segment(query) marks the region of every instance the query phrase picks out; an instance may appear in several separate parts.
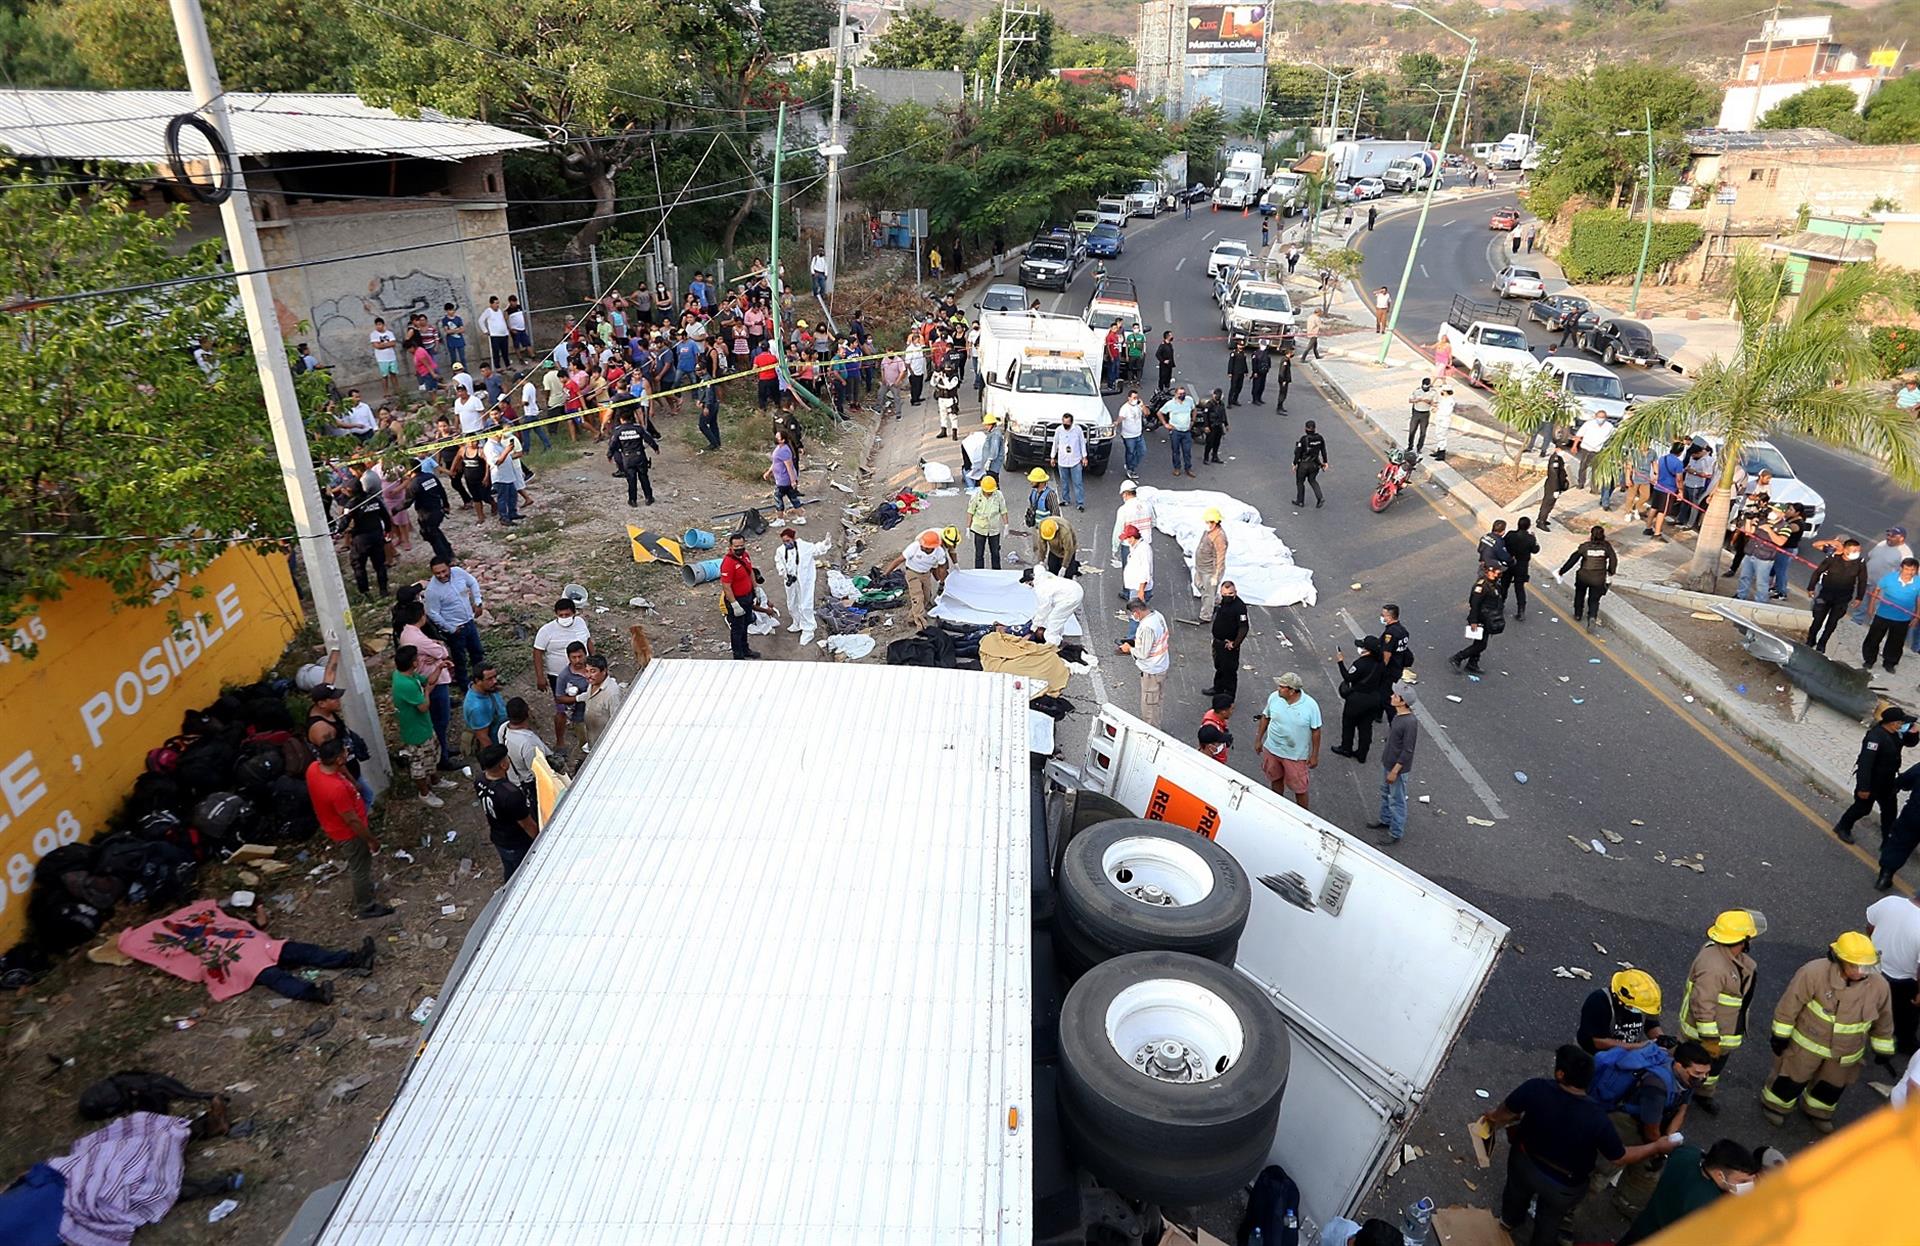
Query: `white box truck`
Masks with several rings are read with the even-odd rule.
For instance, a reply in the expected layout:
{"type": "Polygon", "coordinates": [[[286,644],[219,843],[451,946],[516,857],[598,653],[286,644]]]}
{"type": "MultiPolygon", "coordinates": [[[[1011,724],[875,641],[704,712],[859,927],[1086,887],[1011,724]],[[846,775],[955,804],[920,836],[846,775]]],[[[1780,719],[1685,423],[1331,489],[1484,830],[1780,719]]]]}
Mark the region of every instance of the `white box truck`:
{"type": "Polygon", "coordinates": [[[392,1105],[350,1177],[310,1197],[281,1246],[413,1246],[436,1243],[728,1246],[746,1240],[927,1246],[1149,1245],[1161,1240],[1158,1204],[1127,1187],[1281,1163],[1300,1184],[1309,1240],[1366,1196],[1400,1146],[1488,979],[1507,929],[1480,910],[1239,773],[1109,705],[1094,719],[1083,766],[1047,760],[1052,735],[1033,731],[1024,677],[919,667],[654,660],[514,877],[475,920],[392,1105]],[[1265,1049],[1270,1107],[1249,1147],[1208,1154],[1186,1130],[1219,1130],[1222,1101],[1244,1089],[1254,1046],[1265,1049]],[[1191,954],[1112,948],[1132,933],[1195,929],[1224,913],[1216,963],[1191,954]],[[1100,1061],[1103,1128],[1075,1125],[1088,1060],[1100,1061]],[[1125,1135],[1138,1121],[1179,1142],[1131,1152],[1125,1135]],[[1237,1024],[1223,1027],[1211,1007],[1225,1000],[1237,1024]],[[1107,922],[1089,945],[1095,909],[1107,922]]]}
{"type": "Polygon", "coordinates": [[[1114,420],[1101,394],[1100,377],[1103,337],[1080,318],[1063,314],[1002,312],[982,314],[978,364],[985,378],[983,413],[995,413],[1007,435],[1006,468],[1045,464],[1051,452],[1051,440],[1063,414],[1072,413],[1075,423],[1086,430],[1088,450],[1087,472],[1098,476],[1106,471],[1114,443],[1114,420]]]}
{"type": "Polygon", "coordinates": [[[1214,205],[1221,207],[1249,207],[1257,203],[1266,186],[1266,178],[1260,151],[1242,150],[1230,154],[1227,167],[1222,173],[1213,195],[1214,205]]]}
{"type": "Polygon", "coordinates": [[[1327,167],[1331,169],[1333,182],[1351,182],[1370,177],[1383,177],[1395,161],[1426,151],[1426,142],[1419,140],[1401,141],[1366,139],[1335,142],[1327,148],[1327,167]]]}

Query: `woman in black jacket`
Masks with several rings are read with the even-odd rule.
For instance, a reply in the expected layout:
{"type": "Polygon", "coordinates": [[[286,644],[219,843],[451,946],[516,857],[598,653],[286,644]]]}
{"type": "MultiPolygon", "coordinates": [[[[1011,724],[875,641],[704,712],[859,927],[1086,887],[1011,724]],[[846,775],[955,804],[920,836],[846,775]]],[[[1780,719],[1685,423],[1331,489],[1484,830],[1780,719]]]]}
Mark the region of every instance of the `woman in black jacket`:
{"type": "Polygon", "coordinates": [[[1366,636],[1358,641],[1359,654],[1351,667],[1347,665],[1343,651],[1336,651],[1336,663],[1340,672],[1343,701],[1340,744],[1332,749],[1334,753],[1363,763],[1366,759],[1372,742],[1373,724],[1380,716],[1387,702],[1391,680],[1389,667],[1384,660],[1382,643],[1378,637],[1366,636]]]}
{"type": "Polygon", "coordinates": [[[1449,663],[1457,670],[1463,667],[1468,674],[1482,674],[1479,658],[1487,650],[1489,638],[1504,631],[1504,596],[1501,583],[1502,569],[1499,563],[1489,563],[1482,566],[1480,576],[1470,590],[1466,619],[1469,644],[1449,658],[1449,663]]]}

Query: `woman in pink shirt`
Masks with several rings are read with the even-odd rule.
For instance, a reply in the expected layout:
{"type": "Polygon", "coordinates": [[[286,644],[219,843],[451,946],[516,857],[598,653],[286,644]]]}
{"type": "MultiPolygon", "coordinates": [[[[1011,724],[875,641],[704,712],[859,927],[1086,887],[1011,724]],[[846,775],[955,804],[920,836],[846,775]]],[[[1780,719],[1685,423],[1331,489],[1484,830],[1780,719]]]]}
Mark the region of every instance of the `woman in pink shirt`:
{"type": "Polygon", "coordinates": [[[437,361],[424,344],[416,344],[413,349],[412,359],[420,390],[430,393],[437,391],[440,386],[437,361]]]}
{"type": "Polygon", "coordinates": [[[411,645],[416,649],[422,661],[432,660],[438,664],[439,670],[429,691],[429,712],[438,744],[440,770],[452,769],[456,767],[448,748],[448,737],[451,718],[451,693],[452,671],[449,648],[428,634],[425,603],[416,597],[396,606],[395,617],[403,622],[395,641],[396,647],[411,645]]]}

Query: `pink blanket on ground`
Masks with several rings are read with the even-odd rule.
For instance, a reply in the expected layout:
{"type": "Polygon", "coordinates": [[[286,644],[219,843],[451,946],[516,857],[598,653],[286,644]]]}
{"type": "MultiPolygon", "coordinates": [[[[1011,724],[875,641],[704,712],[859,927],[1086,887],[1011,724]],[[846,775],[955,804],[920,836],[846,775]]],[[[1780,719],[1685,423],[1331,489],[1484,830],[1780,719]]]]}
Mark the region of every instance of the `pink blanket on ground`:
{"type": "Polygon", "coordinates": [[[204,983],[214,1000],[225,1000],[248,990],[262,970],[277,964],[284,941],[272,938],[244,921],[228,916],[213,901],[203,901],[121,933],[116,944],[125,955],[188,981],[204,983]]]}

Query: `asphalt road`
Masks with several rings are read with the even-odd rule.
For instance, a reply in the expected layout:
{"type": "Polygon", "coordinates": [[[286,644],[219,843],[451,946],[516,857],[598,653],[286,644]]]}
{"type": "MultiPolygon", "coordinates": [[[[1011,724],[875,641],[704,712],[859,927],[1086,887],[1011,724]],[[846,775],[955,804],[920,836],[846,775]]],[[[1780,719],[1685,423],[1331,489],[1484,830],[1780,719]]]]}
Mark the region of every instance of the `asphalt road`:
{"type": "MultiPolygon", "coordinates": [[[[1762,975],[1759,1028],[1792,972],[1842,930],[1859,927],[1874,896],[1871,865],[1826,834],[1836,810],[1720,729],[1601,632],[1596,639],[1564,623],[1566,599],[1542,570],[1532,612],[1493,641],[1481,682],[1450,671],[1476,561],[1461,510],[1425,491],[1405,496],[1383,516],[1367,510],[1381,447],[1325,399],[1302,369],[1283,418],[1270,407],[1233,409],[1224,466],[1200,467],[1197,481],[1174,481],[1163,438],[1151,438],[1143,484],[1221,489],[1256,505],[1316,578],[1317,605],[1256,610],[1241,683],[1233,766],[1257,775],[1252,724],[1278,672],[1300,671],[1329,725],[1311,792],[1314,811],[1358,835],[1377,810],[1378,756],[1361,766],[1325,751],[1339,741],[1334,648],[1352,648],[1348,620],[1374,627],[1380,603],[1399,602],[1412,635],[1427,713],[1411,784],[1409,835],[1395,856],[1512,926],[1513,939],[1411,1138],[1429,1154],[1383,1184],[1371,1208],[1393,1208],[1421,1195],[1489,1206],[1500,1182],[1448,1156],[1470,1154],[1461,1125],[1522,1079],[1550,1074],[1553,1046],[1572,1040],[1582,998],[1625,961],[1655,972],[1673,1014],[1704,927],[1719,909],[1747,905],[1767,912],[1773,929],[1756,951],[1762,975]],[[1291,506],[1290,448],[1305,419],[1316,419],[1332,450],[1324,510],[1291,506]],[[1579,850],[1605,828],[1625,838],[1604,857],[1579,850]],[[1588,970],[1593,982],[1556,978],[1556,965],[1588,970]],[[1657,861],[1699,857],[1702,873],[1657,861]]],[[[1258,239],[1258,219],[1201,213],[1134,224],[1114,272],[1136,280],[1148,323],[1177,332],[1179,379],[1204,391],[1225,383],[1224,352],[1208,284],[1197,269],[1219,233],[1258,239]]],[[[1103,557],[1121,481],[1117,468],[1090,484],[1087,514],[1072,516],[1100,574],[1088,578],[1088,619],[1111,701],[1138,705],[1131,661],[1111,651],[1121,629],[1118,576],[1103,557]]],[[[1698,1117],[1687,1132],[1708,1144],[1720,1135],[1797,1150],[1816,1137],[1803,1121],[1769,1130],[1756,1108],[1767,1047],[1756,1041],[1731,1065],[1719,1118],[1698,1117]]],[[[1162,726],[1190,739],[1212,674],[1204,631],[1177,623],[1162,726]]],[[[1171,617],[1194,614],[1178,549],[1164,536],[1154,551],[1162,587],[1155,603],[1171,617]]],[[[1596,1199],[1579,1221],[1585,1236],[1618,1231],[1622,1224],[1596,1199]]],[[[1864,1084],[1847,1093],[1841,1116],[1850,1119],[1881,1102],[1864,1084]]],[[[1091,281],[1084,276],[1065,297],[1041,296],[1068,312],[1083,308],[1091,281]]],[[[1477,261],[1479,234],[1456,250],[1477,261]]]]}
{"type": "MultiPolygon", "coordinates": [[[[1400,332],[1409,340],[1423,346],[1431,343],[1455,293],[1467,293],[1479,301],[1491,301],[1490,275],[1510,259],[1506,234],[1488,230],[1487,219],[1497,207],[1518,205],[1511,195],[1438,205],[1431,212],[1399,319],[1400,332]]],[[[1853,533],[1870,543],[1896,524],[1920,533],[1920,495],[1900,487],[1865,458],[1795,437],[1775,439],[1798,474],[1823,495],[1829,511],[1823,534],[1853,533]]],[[[1397,288],[1414,232],[1416,213],[1385,218],[1371,235],[1362,235],[1364,289],[1397,288]]],[[[1654,397],[1684,388],[1685,379],[1668,370],[1620,368],[1624,388],[1643,397],[1654,397]]],[[[1536,324],[1524,322],[1531,343],[1543,348],[1559,337],[1536,324]]],[[[1549,293],[1565,286],[1563,279],[1548,279],[1549,293]]]]}

